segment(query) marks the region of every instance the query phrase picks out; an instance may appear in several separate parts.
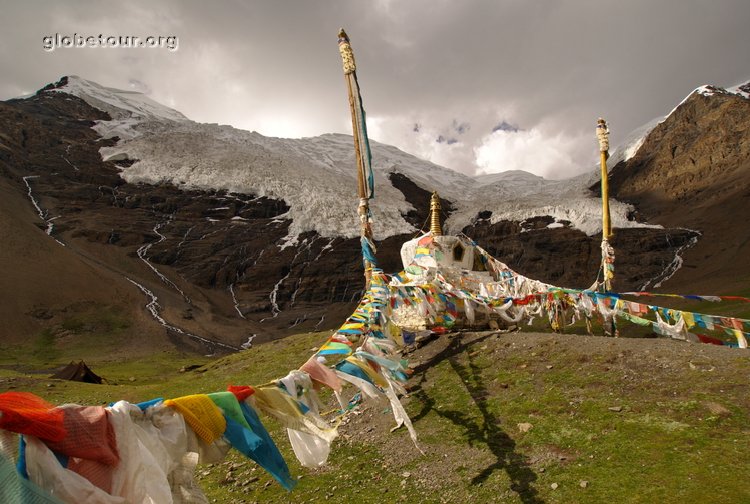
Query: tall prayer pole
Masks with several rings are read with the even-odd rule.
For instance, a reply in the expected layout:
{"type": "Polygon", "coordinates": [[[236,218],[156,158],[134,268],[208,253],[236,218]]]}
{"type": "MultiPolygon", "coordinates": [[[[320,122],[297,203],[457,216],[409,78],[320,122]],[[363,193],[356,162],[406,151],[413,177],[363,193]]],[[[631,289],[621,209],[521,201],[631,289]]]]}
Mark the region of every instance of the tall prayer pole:
{"type": "Polygon", "coordinates": [[[614,262],[615,258],[613,249],[609,243],[609,239],[613,236],[611,224],[609,202],[608,177],[607,160],[609,156],[609,130],[606,121],[600,117],[597,122],[596,133],[599,145],[601,164],[601,186],[602,208],[602,267],[603,279],[602,286],[604,291],[612,291],[612,283],[614,276],[614,262]]]}
{"type": "Polygon", "coordinates": [[[607,160],[609,156],[609,132],[607,124],[603,118],[598,118],[596,133],[599,144],[601,164],[601,182],[602,204],[603,211],[602,214],[602,222],[603,226],[602,233],[603,239],[608,239],[612,236],[608,192],[608,179],[607,160]]]}
{"type": "MultiPolygon", "coordinates": [[[[611,224],[609,202],[608,177],[607,160],[609,156],[609,130],[606,121],[600,117],[597,122],[596,133],[599,145],[601,164],[602,221],[602,241],[601,245],[602,255],[602,268],[603,279],[601,285],[601,290],[609,293],[612,289],[612,282],[614,278],[614,265],[615,259],[614,250],[609,241],[613,234],[611,224]]],[[[616,320],[613,315],[610,320],[605,319],[604,324],[605,332],[609,332],[612,336],[619,337],[619,332],[616,324],[616,320]]]]}
{"type": "Polygon", "coordinates": [[[369,199],[373,197],[373,178],[370,155],[369,143],[367,135],[365,115],[356,74],[356,64],[348,36],[342,28],[338,36],[338,42],[349,99],[350,111],[351,115],[357,171],[357,182],[359,203],[357,212],[360,220],[362,250],[366,284],[365,289],[369,288],[372,270],[375,265],[375,248],[372,237],[371,216],[369,205],[369,199]]]}

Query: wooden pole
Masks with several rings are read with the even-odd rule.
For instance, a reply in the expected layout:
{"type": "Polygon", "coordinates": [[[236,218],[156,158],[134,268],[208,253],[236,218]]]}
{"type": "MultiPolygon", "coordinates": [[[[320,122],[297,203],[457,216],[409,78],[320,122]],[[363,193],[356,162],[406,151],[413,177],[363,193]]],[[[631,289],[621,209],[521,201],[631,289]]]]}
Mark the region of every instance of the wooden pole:
{"type": "MultiPolygon", "coordinates": [[[[609,239],[613,236],[610,215],[607,160],[609,156],[609,131],[607,123],[604,119],[598,118],[596,131],[600,152],[602,207],[602,272],[603,276],[602,289],[606,292],[612,291],[612,283],[614,279],[614,260],[615,262],[614,250],[609,243],[609,239]]],[[[609,323],[609,331],[605,328],[605,332],[609,332],[614,337],[619,337],[619,332],[616,323],[616,319],[613,315],[609,323]]]]}
{"type": "Polygon", "coordinates": [[[360,141],[356,116],[356,106],[354,98],[354,92],[351,79],[346,78],[346,81],[349,98],[350,111],[352,120],[353,137],[357,170],[357,180],[358,194],[359,198],[367,198],[366,194],[364,176],[362,165],[363,163],[361,154],[360,141]]]}
{"type": "Polygon", "coordinates": [[[606,122],[600,118],[597,125],[597,136],[599,140],[600,150],[601,178],[602,208],[602,238],[608,240],[612,235],[612,231],[610,217],[608,181],[608,177],[607,160],[609,156],[609,137],[608,139],[609,132],[606,122]]]}
{"type": "MultiPolygon", "coordinates": [[[[362,148],[367,140],[360,137],[361,133],[360,120],[364,121],[364,117],[360,117],[361,111],[358,106],[359,92],[356,79],[356,64],[348,36],[342,28],[338,35],[338,41],[348,95],[352,125],[357,171],[357,184],[359,203],[357,212],[360,220],[361,234],[364,243],[372,244],[372,231],[370,223],[369,196],[367,188],[365,159],[362,154],[362,148]]],[[[366,283],[365,290],[369,289],[373,264],[364,256],[365,279],[366,283]]]]}

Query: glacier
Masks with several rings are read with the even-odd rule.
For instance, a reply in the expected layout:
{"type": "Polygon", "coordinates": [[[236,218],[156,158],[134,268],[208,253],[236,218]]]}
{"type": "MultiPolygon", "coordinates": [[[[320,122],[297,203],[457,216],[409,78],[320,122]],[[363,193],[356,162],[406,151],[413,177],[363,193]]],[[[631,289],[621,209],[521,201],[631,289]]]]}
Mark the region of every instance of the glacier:
{"type": "MultiPolygon", "coordinates": [[[[110,115],[110,121],[98,121],[94,128],[104,138],[118,137],[117,145],[100,149],[103,160],[136,160],[131,166],[122,166],[121,177],[130,183],[170,183],[188,189],[222,190],[284,200],[291,208],[283,217],[291,220],[286,244],[294,244],[301,233],[314,230],[323,237],[353,237],[359,234],[353,141],[350,135],[332,134],[296,139],[270,137],[225,125],[198,123],[140,93],[109,88],[76,76],[69,76],[66,84],[50,91],[71,93],[110,115]]],[[[444,226],[448,232],[458,232],[482,211],[492,211],[491,222],[506,220],[521,221],[535,216],[548,215],[558,221],[569,221],[571,225],[590,236],[601,232],[601,202],[588,189],[598,178],[598,168],[592,167],[590,173],[563,180],[548,180],[526,172],[513,171],[473,177],[425,161],[389,145],[371,142],[376,195],[370,205],[373,216],[375,239],[381,240],[390,236],[417,231],[402,216],[413,208],[387,178],[391,173],[401,173],[425,190],[434,191],[454,203],[455,209],[444,226]]],[[[647,134],[659,122],[655,119],[630,135],[623,146],[613,152],[610,166],[633,155],[647,134]]],[[[628,220],[631,205],[611,200],[611,216],[614,227],[640,227],[649,225],[628,220]]]]}

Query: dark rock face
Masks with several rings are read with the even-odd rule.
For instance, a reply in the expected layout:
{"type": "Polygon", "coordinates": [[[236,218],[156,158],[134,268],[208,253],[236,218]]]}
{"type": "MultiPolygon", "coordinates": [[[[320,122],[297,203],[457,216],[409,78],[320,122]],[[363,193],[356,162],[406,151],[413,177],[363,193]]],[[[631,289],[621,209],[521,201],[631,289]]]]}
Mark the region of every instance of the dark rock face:
{"type": "MultiPolygon", "coordinates": [[[[578,230],[567,227],[549,229],[545,226],[555,220],[550,217],[539,217],[522,222],[503,221],[493,224],[483,221],[464,229],[464,233],[470,236],[493,256],[501,260],[520,273],[555,285],[576,288],[589,288],[598,274],[601,260],[600,236],[590,237],[578,230]]],[[[624,291],[639,289],[647,283],[654,284],[663,278],[662,274],[675,258],[675,250],[687,244],[697,233],[682,229],[670,230],[647,228],[617,229],[610,242],[616,251],[614,290],[624,291]]]]}
{"type": "MultiPolygon", "coordinates": [[[[291,332],[335,327],[348,315],[361,297],[364,281],[358,239],[324,238],[311,231],[299,237],[297,244],[280,249],[291,222],[281,217],[289,209],[284,201],[227,192],[182,190],[171,185],[127,184],[119,175],[119,168],[135,161],[102,162],[98,150],[117,141],[100,139],[91,127],[96,120],[109,120],[108,115],[91,107],[79,98],[60,93],[41,93],[30,99],[0,103],[0,174],[11,181],[20,193],[28,193],[29,187],[47,222],[38,224],[43,230],[52,224],[52,236],[84,255],[95,255],[101,267],[115,270],[154,291],[165,313],[176,314],[167,321],[176,326],[238,345],[250,334],[258,333],[258,341],[291,332]]],[[[399,246],[412,235],[393,237],[380,244],[379,265],[388,271],[400,269],[399,246]]]]}
{"type": "MultiPolygon", "coordinates": [[[[394,172],[389,175],[389,180],[394,187],[401,191],[405,198],[414,208],[403,216],[406,221],[418,228],[425,226],[429,227],[428,219],[430,214],[430,201],[432,193],[420,187],[403,174],[394,172]]],[[[453,204],[448,200],[440,198],[442,213],[446,219],[454,210],[453,204]]]]}

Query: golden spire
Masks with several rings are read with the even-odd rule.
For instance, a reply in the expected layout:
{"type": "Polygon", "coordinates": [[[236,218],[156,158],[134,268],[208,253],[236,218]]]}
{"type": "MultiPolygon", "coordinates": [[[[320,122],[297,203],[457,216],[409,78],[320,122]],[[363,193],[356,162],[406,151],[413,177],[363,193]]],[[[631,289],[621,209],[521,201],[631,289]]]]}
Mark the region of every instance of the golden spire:
{"type": "Polygon", "coordinates": [[[433,236],[439,236],[443,235],[440,220],[440,215],[441,205],[439,196],[436,190],[435,192],[432,193],[430,204],[430,231],[433,236]]]}

